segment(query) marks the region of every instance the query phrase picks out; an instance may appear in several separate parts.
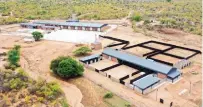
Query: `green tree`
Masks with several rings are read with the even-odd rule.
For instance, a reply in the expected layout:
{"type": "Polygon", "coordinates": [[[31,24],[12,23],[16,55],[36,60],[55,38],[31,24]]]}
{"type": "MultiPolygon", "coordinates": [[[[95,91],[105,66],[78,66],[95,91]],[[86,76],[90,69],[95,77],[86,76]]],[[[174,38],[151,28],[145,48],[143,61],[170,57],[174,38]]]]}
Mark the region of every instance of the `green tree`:
{"type": "Polygon", "coordinates": [[[15,47],[11,50],[8,52],[8,61],[10,65],[13,65],[18,66],[18,63],[20,59],[20,46],[19,45],[15,45],[15,47]]]}
{"type": "Polygon", "coordinates": [[[56,74],[57,72],[58,67],[60,62],[63,60],[67,59],[68,57],[63,56],[59,56],[59,57],[51,61],[50,69],[56,74]]]}
{"type": "Polygon", "coordinates": [[[171,2],[173,0],[167,0],[167,2],[171,2]]]}
{"type": "Polygon", "coordinates": [[[83,75],[84,69],[83,65],[78,62],[74,59],[70,57],[58,57],[57,59],[53,60],[52,61],[50,67],[53,72],[57,75],[61,77],[68,78],[76,77],[79,76],[83,75]]]}
{"type": "Polygon", "coordinates": [[[92,51],[89,47],[85,46],[83,46],[77,49],[73,52],[75,54],[73,55],[80,56],[85,55],[89,53],[89,52],[93,52],[92,51]]]}
{"type": "Polygon", "coordinates": [[[134,21],[138,22],[142,20],[142,17],[140,15],[136,15],[132,17],[131,20],[134,21]]]}
{"type": "Polygon", "coordinates": [[[39,41],[42,37],[43,39],[43,34],[40,32],[36,31],[32,33],[32,35],[35,40],[35,41],[39,41]]]}

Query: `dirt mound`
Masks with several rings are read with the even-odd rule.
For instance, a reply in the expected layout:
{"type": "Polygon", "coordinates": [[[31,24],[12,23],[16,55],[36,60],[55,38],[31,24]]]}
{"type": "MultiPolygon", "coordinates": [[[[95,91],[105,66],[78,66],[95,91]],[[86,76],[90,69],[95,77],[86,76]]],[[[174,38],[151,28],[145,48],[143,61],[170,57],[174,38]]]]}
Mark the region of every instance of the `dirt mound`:
{"type": "Polygon", "coordinates": [[[166,28],[161,28],[157,30],[160,34],[161,33],[171,35],[180,35],[184,36],[185,34],[185,33],[181,31],[176,29],[166,28]]]}

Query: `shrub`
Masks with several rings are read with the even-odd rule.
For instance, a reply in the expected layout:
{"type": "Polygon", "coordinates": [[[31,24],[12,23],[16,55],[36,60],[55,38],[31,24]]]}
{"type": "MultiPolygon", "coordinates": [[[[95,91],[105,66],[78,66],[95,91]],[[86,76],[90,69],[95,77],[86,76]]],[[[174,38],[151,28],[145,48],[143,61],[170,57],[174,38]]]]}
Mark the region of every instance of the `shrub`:
{"type": "Polygon", "coordinates": [[[37,97],[37,101],[42,102],[44,101],[44,98],[42,97],[37,97]]]}
{"type": "MultiPolygon", "coordinates": [[[[35,82],[31,83],[33,84],[28,87],[28,91],[33,94],[36,94],[38,96],[43,97],[49,100],[53,100],[57,98],[62,94],[62,91],[58,83],[54,82],[51,82],[47,83],[46,80],[45,80],[41,78],[39,78],[39,80],[35,82]]],[[[43,99],[39,99],[37,100],[43,101],[43,99]]]]}
{"type": "Polygon", "coordinates": [[[141,21],[142,17],[140,15],[136,15],[132,17],[131,20],[134,21],[138,22],[141,21]]]}
{"type": "Polygon", "coordinates": [[[150,20],[145,20],[144,23],[145,25],[150,23],[150,20]]]}
{"type": "Polygon", "coordinates": [[[83,75],[84,69],[84,67],[78,62],[77,61],[70,57],[58,57],[57,59],[53,60],[52,61],[50,67],[53,72],[58,75],[58,76],[67,78],[79,76],[83,75]]]}
{"type": "Polygon", "coordinates": [[[5,63],[4,65],[5,69],[9,69],[14,70],[18,67],[16,65],[12,65],[8,63],[5,63]]]}
{"type": "Polygon", "coordinates": [[[35,41],[39,41],[42,37],[43,39],[43,34],[40,32],[36,31],[32,33],[33,37],[35,40],[35,41]]]}
{"type": "MultiPolygon", "coordinates": [[[[13,67],[10,66],[16,66],[16,67],[20,65],[18,65],[18,63],[20,59],[20,46],[18,45],[16,45],[13,49],[8,52],[8,59],[9,65],[12,69],[13,67]]],[[[14,68],[15,68],[15,67],[14,67],[14,68]]]]}
{"type": "Polygon", "coordinates": [[[29,75],[21,68],[20,68],[16,70],[17,72],[17,74],[20,78],[20,76],[24,76],[25,77],[29,75]]]}
{"type": "Polygon", "coordinates": [[[85,46],[83,46],[77,49],[73,52],[75,54],[73,55],[80,56],[85,55],[89,53],[89,52],[93,52],[92,51],[89,47],[85,46]]]}
{"type": "Polygon", "coordinates": [[[130,103],[126,103],[125,106],[126,107],[131,107],[131,104],[130,103]]]}
{"type": "Polygon", "coordinates": [[[62,99],[60,102],[61,106],[64,107],[69,107],[68,103],[64,100],[66,99],[62,99]]]}
{"type": "Polygon", "coordinates": [[[105,98],[112,98],[113,97],[113,93],[111,92],[109,92],[105,94],[104,97],[105,98]]]}
{"type": "Polygon", "coordinates": [[[19,78],[14,78],[16,79],[12,79],[9,81],[9,85],[11,89],[19,89],[23,86],[25,85],[23,81],[19,78]]]}

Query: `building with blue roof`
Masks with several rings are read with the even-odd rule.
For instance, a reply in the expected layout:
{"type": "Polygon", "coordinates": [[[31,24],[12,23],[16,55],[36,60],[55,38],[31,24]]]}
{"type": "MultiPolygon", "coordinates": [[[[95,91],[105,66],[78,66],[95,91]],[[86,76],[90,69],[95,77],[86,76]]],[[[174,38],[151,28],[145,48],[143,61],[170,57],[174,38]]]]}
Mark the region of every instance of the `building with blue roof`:
{"type": "Polygon", "coordinates": [[[37,21],[33,23],[36,24],[41,24],[47,26],[54,26],[59,27],[63,29],[79,30],[94,31],[103,31],[107,28],[105,27],[109,24],[94,23],[87,22],[71,21],[62,22],[50,21],[37,21]]]}
{"type": "Polygon", "coordinates": [[[101,60],[101,55],[99,54],[95,54],[93,55],[92,55],[85,57],[79,59],[80,61],[86,64],[90,64],[98,61],[101,60]]]}
{"type": "Polygon", "coordinates": [[[176,68],[166,65],[156,62],[151,61],[144,58],[139,57],[128,53],[116,50],[110,48],[106,48],[106,50],[105,48],[102,54],[103,55],[113,58],[117,58],[117,59],[119,62],[129,66],[133,67],[142,71],[148,72],[152,72],[156,74],[157,74],[158,77],[162,79],[168,79],[172,81],[172,82],[181,75],[180,71],[176,68]]]}
{"type": "Polygon", "coordinates": [[[36,29],[42,26],[40,25],[42,24],[29,23],[21,23],[20,26],[24,28],[27,28],[36,29]]]}
{"type": "Polygon", "coordinates": [[[133,82],[132,84],[134,85],[134,89],[141,90],[142,95],[143,94],[147,92],[147,89],[151,90],[152,88],[160,83],[160,79],[159,78],[154,76],[151,74],[149,75],[148,75],[138,80],[133,82]]]}
{"type": "Polygon", "coordinates": [[[44,27],[45,25],[44,29],[47,25],[48,26],[50,27],[47,28],[51,28],[50,25],[51,26],[57,28],[57,27],[61,29],[79,30],[93,31],[97,31],[101,32],[106,30],[108,28],[107,25],[109,24],[95,23],[86,22],[72,21],[61,22],[57,21],[48,21],[42,20],[44,21],[36,21],[32,23],[22,23],[21,26],[25,28],[41,29],[43,25],[44,27]]]}

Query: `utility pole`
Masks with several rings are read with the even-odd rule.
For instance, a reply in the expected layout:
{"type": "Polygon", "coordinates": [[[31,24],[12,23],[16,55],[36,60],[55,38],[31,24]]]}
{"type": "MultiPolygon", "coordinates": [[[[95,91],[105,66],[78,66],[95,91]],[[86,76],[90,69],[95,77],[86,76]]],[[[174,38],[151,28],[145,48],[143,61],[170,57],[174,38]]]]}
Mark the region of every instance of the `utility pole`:
{"type": "Polygon", "coordinates": [[[156,101],[157,101],[158,89],[156,91],[156,101]]]}
{"type": "Polygon", "coordinates": [[[190,94],[191,92],[191,80],[190,82],[190,94]]]}

